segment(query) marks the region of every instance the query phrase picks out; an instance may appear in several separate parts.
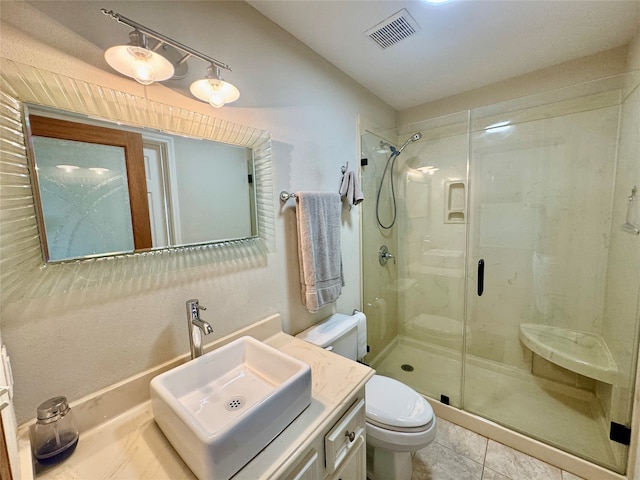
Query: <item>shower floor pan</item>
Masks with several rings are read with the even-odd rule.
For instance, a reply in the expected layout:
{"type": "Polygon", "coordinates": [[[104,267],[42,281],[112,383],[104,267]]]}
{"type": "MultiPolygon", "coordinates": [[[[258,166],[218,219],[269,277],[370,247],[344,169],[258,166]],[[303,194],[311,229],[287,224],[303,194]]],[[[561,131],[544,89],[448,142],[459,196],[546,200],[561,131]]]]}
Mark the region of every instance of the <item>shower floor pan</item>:
{"type": "MultiPolygon", "coordinates": [[[[590,392],[532,376],[529,372],[467,354],[465,373],[465,397],[463,410],[495,422],[506,427],[615,471],[621,466],[620,455],[612,446],[598,399],[590,392]]],[[[433,399],[439,399],[441,394],[449,396],[451,405],[462,409],[459,384],[462,375],[461,352],[424,343],[408,337],[399,336],[370,363],[379,374],[395,378],[433,399]],[[401,367],[406,364],[414,366],[414,371],[406,371],[401,367]]],[[[536,447],[526,453],[533,455],[536,447]]]]}
{"type": "Polygon", "coordinates": [[[618,372],[616,363],[604,339],[596,334],[571,330],[563,328],[537,324],[520,324],[519,337],[523,344],[535,353],[549,361],[569,370],[590,378],[610,384],[615,384],[618,372]]]}

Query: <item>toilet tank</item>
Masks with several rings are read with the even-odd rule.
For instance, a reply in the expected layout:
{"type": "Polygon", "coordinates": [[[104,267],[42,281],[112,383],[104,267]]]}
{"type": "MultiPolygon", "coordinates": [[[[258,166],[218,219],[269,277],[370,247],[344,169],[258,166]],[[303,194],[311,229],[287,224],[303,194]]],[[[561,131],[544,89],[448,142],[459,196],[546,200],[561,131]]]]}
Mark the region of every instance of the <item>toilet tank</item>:
{"type": "Polygon", "coordinates": [[[321,347],[353,360],[357,360],[358,348],[358,321],[351,316],[340,314],[333,314],[333,315],[295,336],[300,339],[321,347]]]}

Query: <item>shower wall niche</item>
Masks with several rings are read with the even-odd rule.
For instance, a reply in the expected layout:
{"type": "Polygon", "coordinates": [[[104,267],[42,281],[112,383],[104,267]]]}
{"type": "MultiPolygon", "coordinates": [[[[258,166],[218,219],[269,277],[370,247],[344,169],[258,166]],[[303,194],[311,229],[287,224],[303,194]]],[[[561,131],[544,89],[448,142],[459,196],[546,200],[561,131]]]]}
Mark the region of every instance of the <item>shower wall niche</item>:
{"type": "Polygon", "coordinates": [[[444,182],[445,190],[445,200],[444,223],[464,223],[466,219],[466,206],[467,202],[466,195],[466,180],[448,180],[444,182]]]}
{"type": "MultiPolygon", "coordinates": [[[[365,313],[375,315],[371,307],[378,294],[386,299],[386,335],[369,338],[373,353],[366,359],[382,374],[398,378],[432,399],[444,402],[621,474],[626,470],[628,447],[617,433],[630,426],[638,348],[640,237],[626,232],[628,194],[639,182],[640,76],[636,73],[588,83],[401,127],[398,138],[419,130],[424,138],[407,146],[397,163],[398,222],[385,240],[397,250],[397,265],[369,262],[365,236],[381,235],[368,221],[366,201],[363,224],[363,292],[365,313]],[[401,367],[408,364],[415,368],[410,372],[401,367]]],[[[363,168],[363,184],[375,185],[376,170],[369,165],[363,168]]],[[[363,151],[375,142],[375,135],[367,132],[363,137],[363,151]]],[[[375,197],[375,191],[365,191],[365,196],[375,197]]]]}

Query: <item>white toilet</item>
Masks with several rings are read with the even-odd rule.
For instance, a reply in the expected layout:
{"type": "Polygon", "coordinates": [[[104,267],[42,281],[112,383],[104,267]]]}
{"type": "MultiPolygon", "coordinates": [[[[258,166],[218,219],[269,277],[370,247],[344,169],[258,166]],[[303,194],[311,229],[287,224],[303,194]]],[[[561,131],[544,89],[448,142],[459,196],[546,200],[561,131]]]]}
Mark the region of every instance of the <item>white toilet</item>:
{"type": "MultiPolygon", "coordinates": [[[[430,405],[422,396],[406,385],[396,380],[375,374],[367,383],[365,389],[367,461],[367,477],[372,480],[410,480],[412,472],[411,453],[425,447],[434,440],[436,433],[436,418],[430,405]]],[[[358,337],[366,339],[366,325],[355,317],[341,314],[335,314],[296,336],[301,339],[351,359],[356,360],[365,355],[362,348],[358,349],[358,337]]]]}

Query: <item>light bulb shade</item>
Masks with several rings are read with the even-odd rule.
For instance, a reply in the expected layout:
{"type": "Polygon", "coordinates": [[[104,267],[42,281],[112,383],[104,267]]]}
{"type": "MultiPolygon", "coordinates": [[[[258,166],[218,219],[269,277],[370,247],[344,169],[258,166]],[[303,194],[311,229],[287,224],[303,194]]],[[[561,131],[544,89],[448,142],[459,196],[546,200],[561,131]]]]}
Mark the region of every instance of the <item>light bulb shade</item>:
{"type": "Polygon", "coordinates": [[[190,85],[190,90],[193,95],[200,100],[208,103],[214,107],[219,108],[238,99],[240,95],[239,90],[233,85],[225,81],[220,77],[219,72],[212,74],[210,68],[208,78],[201,79],[194,82],[190,85]]]}
{"type": "Polygon", "coordinates": [[[104,55],[105,59],[110,66],[123,75],[134,78],[135,80],[144,85],[152,84],[155,81],[163,81],[172,77],[174,73],[174,68],[172,63],[164,57],[143,47],[128,45],[117,45],[106,50],[104,55]]]}

